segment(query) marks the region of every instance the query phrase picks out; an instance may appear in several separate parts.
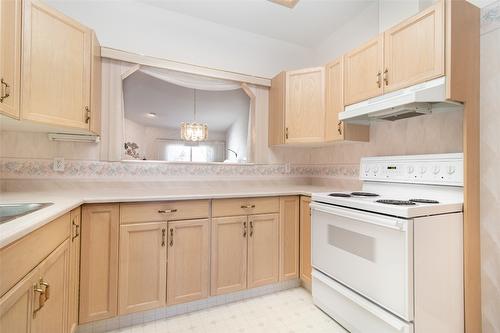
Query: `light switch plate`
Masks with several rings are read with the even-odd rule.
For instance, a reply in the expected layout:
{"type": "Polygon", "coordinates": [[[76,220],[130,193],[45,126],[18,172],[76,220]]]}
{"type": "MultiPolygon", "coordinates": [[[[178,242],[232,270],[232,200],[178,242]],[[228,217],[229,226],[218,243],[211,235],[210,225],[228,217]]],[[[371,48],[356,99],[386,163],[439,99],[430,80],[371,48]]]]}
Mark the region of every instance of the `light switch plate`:
{"type": "Polygon", "coordinates": [[[53,160],[53,169],[54,171],[63,172],[65,169],[65,163],[64,158],[60,157],[55,157],[53,160]]]}

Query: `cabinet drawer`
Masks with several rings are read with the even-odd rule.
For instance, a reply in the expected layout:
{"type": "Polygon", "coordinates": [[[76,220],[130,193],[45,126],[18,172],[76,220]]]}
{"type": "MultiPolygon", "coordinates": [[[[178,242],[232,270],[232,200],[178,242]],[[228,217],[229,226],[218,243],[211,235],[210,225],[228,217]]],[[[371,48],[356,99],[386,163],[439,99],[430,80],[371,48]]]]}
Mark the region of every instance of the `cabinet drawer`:
{"type": "Polygon", "coordinates": [[[205,218],[209,217],[209,200],[193,200],[191,201],[179,201],[159,202],[137,203],[130,203],[120,204],[120,223],[124,224],[142,222],[156,222],[160,221],[205,218]]]}
{"type": "Polygon", "coordinates": [[[62,216],[13,243],[1,249],[0,250],[0,296],[6,292],[25,276],[28,272],[34,268],[66,239],[70,236],[70,214],[68,213],[62,216]]]}
{"type": "Polygon", "coordinates": [[[279,212],[280,206],[278,197],[266,197],[262,198],[246,198],[224,199],[213,200],[212,205],[212,217],[218,217],[255,214],[272,213],[279,212]]]}

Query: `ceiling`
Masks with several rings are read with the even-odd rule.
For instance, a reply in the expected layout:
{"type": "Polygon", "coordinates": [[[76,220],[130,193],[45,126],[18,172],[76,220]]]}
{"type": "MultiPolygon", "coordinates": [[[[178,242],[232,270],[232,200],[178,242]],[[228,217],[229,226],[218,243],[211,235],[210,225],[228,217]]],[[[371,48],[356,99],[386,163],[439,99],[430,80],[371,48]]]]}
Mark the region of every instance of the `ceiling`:
{"type": "Polygon", "coordinates": [[[316,46],[359,13],[368,5],[378,0],[300,0],[292,9],[267,0],[137,0],[138,2],[231,27],[241,30],[282,40],[308,47],[316,46]]]}
{"type": "MultiPolygon", "coordinates": [[[[124,80],[124,92],[125,118],[129,119],[144,126],[178,128],[182,122],[193,121],[193,89],[181,87],[150,76],[144,73],[137,71],[124,80]],[[158,116],[152,119],[146,115],[151,112],[158,116]]],[[[250,99],[242,89],[228,91],[203,91],[197,90],[197,121],[207,123],[210,130],[224,132],[240,117],[248,117],[250,99]]]]}

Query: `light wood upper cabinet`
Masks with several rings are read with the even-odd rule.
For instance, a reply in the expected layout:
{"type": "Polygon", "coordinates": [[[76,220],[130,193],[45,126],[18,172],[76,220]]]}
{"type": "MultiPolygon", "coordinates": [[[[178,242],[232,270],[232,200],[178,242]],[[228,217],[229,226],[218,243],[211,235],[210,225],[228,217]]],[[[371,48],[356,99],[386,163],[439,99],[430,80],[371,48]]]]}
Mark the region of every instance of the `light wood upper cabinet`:
{"type": "Polygon", "coordinates": [[[301,70],[286,72],[286,102],[285,125],[285,143],[291,143],[322,142],[324,133],[324,67],[318,67],[301,70]]]}
{"type": "Polygon", "coordinates": [[[14,118],[19,119],[20,115],[20,95],[21,63],[21,23],[22,19],[21,12],[21,0],[2,0],[0,3],[0,80],[0,113],[14,118]]]}
{"type": "Polygon", "coordinates": [[[280,281],[291,279],[295,279],[299,277],[299,219],[300,201],[298,196],[280,197],[280,277],[280,281]]]}
{"type": "Polygon", "coordinates": [[[142,223],[123,225],[120,228],[120,248],[119,271],[119,314],[125,314],[154,308],[164,306],[166,302],[167,266],[167,246],[166,241],[167,222],[155,222],[153,223],[142,223]]]}
{"type": "Polygon", "coordinates": [[[168,222],[168,245],[167,304],[170,305],[207,298],[209,294],[209,276],[210,232],[208,219],[201,219],[199,220],[192,220],[168,222]]]}
{"type": "Polygon", "coordinates": [[[319,143],[324,141],[325,112],[324,85],[324,67],[316,67],[300,70],[284,72],[279,74],[272,80],[271,84],[269,106],[269,145],[273,145],[303,143],[319,143]]]}
{"type": "Polygon", "coordinates": [[[68,313],[68,329],[70,333],[75,332],[78,324],[78,313],[79,295],[80,261],[80,253],[81,211],[80,207],[70,212],[71,225],[70,246],[69,280],[69,290],[68,313]]]}
{"type": "Polygon", "coordinates": [[[119,204],[93,204],[83,206],[82,210],[81,233],[81,255],[80,278],[80,295],[79,322],[84,323],[96,320],[106,319],[117,315],[118,269],[118,259],[119,211],[119,204]]]}
{"type": "Polygon", "coordinates": [[[444,75],[445,68],[444,63],[445,54],[444,51],[445,43],[444,32],[444,1],[438,1],[438,3],[395,26],[384,33],[384,60],[385,64],[384,81],[384,92],[388,92],[400,89],[444,75]]]}
{"type": "Polygon", "coordinates": [[[279,278],[279,214],[264,214],[262,215],[252,215],[248,217],[248,288],[252,288],[267,284],[278,282],[279,278]]]}
{"type": "Polygon", "coordinates": [[[212,240],[211,263],[211,295],[218,295],[242,290],[247,288],[247,245],[248,225],[247,216],[237,216],[235,217],[212,218],[212,240]]]}
{"type": "Polygon", "coordinates": [[[311,201],[310,197],[301,196],[300,201],[300,278],[303,284],[309,289],[311,288],[311,274],[312,270],[311,259],[311,210],[309,206],[311,201]]]}
{"type": "Polygon", "coordinates": [[[69,278],[69,240],[66,241],[39,265],[39,274],[40,278],[36,287],[39,291],[34,289],[33,316],[30,332],[34,333],[63,333],[67,332],[67,320],[68,310],[67,303],[69,292],[68,284],[69,278]]]}
{"type": "Polygon", "coordinates": [[[344,87],[345,105],[349,105],[358,102],[377,96],[383,93],[383,85],[382,79],[384,67],[384,35],[382,34],[348,53],[344,56],[345,66],[344,87]]]}
{"type": "Polygon", "coordinates": [[[90,29],[67,17],[38,0],[25,0],[24,2],[22,85],[22,119],[53,125],[84,130],[85,131],[97,130],[100,126],[96,122],[92,122],[93,113],[91,101],[92,79],[98,79],[99,75],[97,57],[93,57],[93,37],[90,29]]]}
{"type": "Polygon", "coordinates": [[[339,113],[344,111],[344,58],[340,57],[325,66],[325,82],[326,104],[325,127],[325,141],[329,142],[334,141],[346,140],[351,141],[369,141],[369,126],[346,123],[339,120],[339,113]]]}
{"type": "Polygon", "coordinates": [[[101,104],[102,73],[101,46],[94,31],[92,33],[91,56],[91,77],[90,84],[91,88],[90,97],[90,107],[89,111],[87,115],[90,119],[88,120],[89,124],[89,128],[90,132],[97,134],[101,134],[101,104]]]}

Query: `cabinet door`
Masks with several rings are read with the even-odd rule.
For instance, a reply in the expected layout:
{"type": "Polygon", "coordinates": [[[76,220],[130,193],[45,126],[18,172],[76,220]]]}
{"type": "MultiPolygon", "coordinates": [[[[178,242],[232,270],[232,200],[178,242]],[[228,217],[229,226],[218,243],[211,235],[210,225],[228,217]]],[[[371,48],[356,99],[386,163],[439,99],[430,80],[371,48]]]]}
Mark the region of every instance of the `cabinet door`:
{"type": "Polygon", "coordinates": [[[303,284],[309,289],[311,288],[311,274],[312,270],[311,261],[311,210],[309,206],[311,201],[309,197],[302,196],[300,203],[300,278],[303,284]]]}
{"type": "Polygon", "coordinates": [[[252,215],[248,217],[249,228],[248,231],[248,288],[252,288],[261,286],[267,284],[278,282],[279,278],[279,214],[267,214],[263,215],[252,215]]]}
{"type": "Polygon", "coordinates": [[[81,242],[80,292],[79,322],[83,323],[112,317],[117,315],[118,268],[118,244],[119,222],[119,204],[93,204],[83,206],[82,211],[81,242]]]}
{"type": "Polygon", "coordinates": [[[209,255],[210,251],[209,242],[209,219],[202,219],[200,220],[191,220],[171,222],[168,223],[168,254],[167,303],[171,305],[201,299],[208,297],[209,291],[209,255]]]}
{"type": "Polygon", "coordinates": [[[68,285],[69,279],[69,240],[67,240],[60,246],[39,265],[39,273],[40,279],[38,283],[38,289],[43,290],[45,302],[40,304],[40,298],[36,297],[39,293],[35,292],[35,296],[33,304],[33,308],[34,315],[32,320],[31,333],[62,333],[67,332],[68,299],[69,291],[68,285]]]}
{"type": "Polygon", "coordinates": [[[212,219],[212,234],[211,269],[211,295],[218,295],[241,290],[246,289],[247,283],[247,235],[248,231],[247,220],[247,216],[238,216],[236,217],[230,217],[216,218],[212,219]]]}
{"type": "Polygon", "coordinates": [[[269,105],[268,128],[268,146],[285,144],[285,100],[286,78],[286,72],[281,72],[271,80],[271,86],[269,90],[269,105]]]}
{"type": "Polygon", "coordinates": [[[89,128],[86,109],[90,107],[91,31],[77,22],[65,16],[38,0],[24,0],[23,29],[22,100],[22,118],[33,121],[88,130],[89,128]]]}
{"type": "Polygon", "coordinates": [[[154,308],[164,306],[166,302],[166,288],[167,254],[166,238],[167,222],[155,222],[153,223],[143,223],[124,225],[120,227],[119,291],[119,314],[125,314],[154,308]]]}
{"type": "Polygon", "coordinates": [[[80,261],[80,249],[81,209],[77,208],[70,212],[71,225],[70,248],[69,281],[69,292],[68,315],[68,327],[70,333],[75,332],[78,324],[78,311],[79,295],[80,261]]]}
{"type": "Polygon", "coordinates": [[[24,278],[19,282],[0,299],[0,332],[30,333],[30,326],[32,315],[33,291],[33,287],[39,278],[37,269],[34,269],[24,278]]]}
{"type": "Polygon", "coordinates": [[[406,87],[444,75],[444,5],[445,1],[439,1],[438,3],[415,16],[405,21],[385,32],[384,42],[385,52],[384,93],[406,87]]]}
{"type": "Polygon", "coordinates": [[[342,57],[326,65],[325,72],[326,107],[325,124],[325,141],[331,141],[342,140],[344,137],[344,130],[342,121],[339,120],[338,114],[344,110],[344,100],[343,96],[344,90],[343,84],[344,80],[344,68],[343,57],[342,57]]]}
{"type": "Polygon", "coordinates": [[[20,89],[21,53],[21,0],[2,0],[0,3],[0,76],[1,80],[0,95],[0,113],[14,118],[19,119],[20,89]]]}
{"type": "Polygon", "coordinates": [[[287,72],[286,75],[286,103],[285,126],[285,143],[296,143],[323,142],[325,120],[324,93],[324,67],[319,67],[287,72]]]}
{"type": "Polygon", "coordinates": [[[349,105],[358,102],[380,95],[383,91],[382,79],[383,71],[383,35],[381,35],[348,53],[344,56],[345,66],[344,90],[345,98],[345,105],[349,105]]]}
{"type": "Polygon", "coordinates": [[[290,196],[280,198],[280,281],[294,279],[299,278],[299,213],[300,205],[298,196],[290,196]]]}
{"type": "Polygon", "coordinates": [[[102,71],[101,50],[101,46],[96,36],[95,32],[92,32],[92,40],[91,71],[91,79],[90,84],[91,86],[90,107],[88,116],[90,117],[89,121],[90,131],[100,136],[101,128],[101,105],[102,71]]]}

